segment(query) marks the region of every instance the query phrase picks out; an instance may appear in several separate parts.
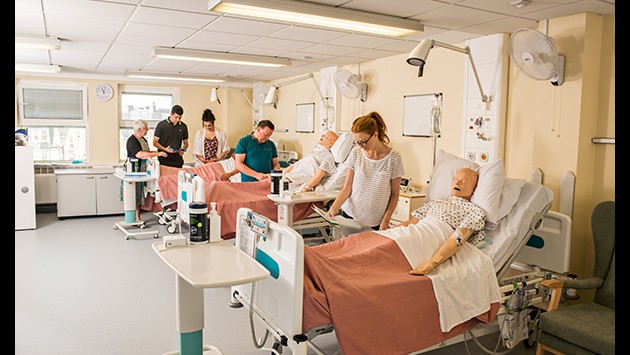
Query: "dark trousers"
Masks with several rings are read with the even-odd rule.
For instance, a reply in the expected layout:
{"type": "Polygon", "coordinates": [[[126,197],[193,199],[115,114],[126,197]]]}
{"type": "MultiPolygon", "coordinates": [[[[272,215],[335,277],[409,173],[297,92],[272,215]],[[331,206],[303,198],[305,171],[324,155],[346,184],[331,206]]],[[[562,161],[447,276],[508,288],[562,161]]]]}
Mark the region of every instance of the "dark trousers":
{"type": "MultiPolygon", "coordinates": [[[[349,219],[354,219],[353,217],[347,214],[343,211],[342,212],[342,216],[349,219]]],[[[380,228],[380,226],[378,225],[376,226],[369,227],[372,228],[370,229],[377,230],[377,232],[380,228]]]]}

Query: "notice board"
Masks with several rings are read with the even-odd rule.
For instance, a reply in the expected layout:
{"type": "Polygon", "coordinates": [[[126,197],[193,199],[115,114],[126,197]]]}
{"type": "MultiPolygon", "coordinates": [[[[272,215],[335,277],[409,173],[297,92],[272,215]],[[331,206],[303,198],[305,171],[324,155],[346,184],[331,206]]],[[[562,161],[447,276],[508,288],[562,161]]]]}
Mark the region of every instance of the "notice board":
{"type": "Polygon", "coordinates": [[[440,93],[430,93],[432,94],[410,95],[405,95],[403,98],[403,136],[418,137],[433,137],[433,128],[432,130],[433,120],[432,111],[435,105],[438,104],[442,94],[440,93]]]}
{"type": "Polygon", "coordinates": [[[300,104],[296,104],[296,132],[301,133],[313,133],[315,129],[315,123],[314,119],[315,113],[315,103],[304,103],[300,104]]]}

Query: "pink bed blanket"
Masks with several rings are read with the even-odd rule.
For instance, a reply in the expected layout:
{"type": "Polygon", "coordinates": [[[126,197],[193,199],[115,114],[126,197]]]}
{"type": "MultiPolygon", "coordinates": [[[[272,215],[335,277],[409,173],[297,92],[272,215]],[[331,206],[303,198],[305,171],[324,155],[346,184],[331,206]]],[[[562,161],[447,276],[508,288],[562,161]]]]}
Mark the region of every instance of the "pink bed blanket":
{"type": "MultiPolygon", "coordinates": [[[[277,222],[277,205],[266,196],[270,193],[270,179],[253,182],[236,182],[222,181],[218,179],[216,166],[221,164],[205,164],[194,168],[184,168],[187,172],[196,174],[202,177],[205,183],[205,200],[208,204],[212,202],[217,202],[217,210],[221,216],[221,234],[223,239],[229,239],[235,237],[236,227],[236,216],[239,208],[246,207],[277,222]]],[[[167,167],[162,167],[158,185],[163,200],[177,199],[177,173],[179,169],[167,167]]],[[[300,220],[311,214],[310,202],[294,205],[293,215],[295,220],[300,220]]],[[[177,208],[175,203],[171,208],[177,208]]],[[[219,175],[223,173],[222,169],[219,175]]]]}
{"type": "Polygon", "coordinates": [[[337,338],[343,354],[405,354],[423,349],[462,333],[481,322],[488,323],[495,319],[499,307],[499,303],[492,304],[489,311],[456,326],[445,334],[441,331],[438,310],[431,279],[425,276],[410,275],[408,261],[394,240],[370,231],[349,236],[337,241],[312,247],[306,245],[304,256],[304,274],[303,331],[317,326],[333,324],[337,338]]]}

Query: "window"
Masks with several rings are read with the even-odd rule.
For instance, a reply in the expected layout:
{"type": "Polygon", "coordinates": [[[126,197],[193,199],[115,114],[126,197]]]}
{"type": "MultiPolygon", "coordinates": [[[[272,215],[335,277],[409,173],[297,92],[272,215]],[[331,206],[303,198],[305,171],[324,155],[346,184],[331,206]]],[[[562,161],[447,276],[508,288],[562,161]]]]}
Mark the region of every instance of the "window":
{"type": "Polygon", "coordinates": [[[28,130],[29,144],[34,147],[34,160],[39,161],[87,161],[87,83],[35,81],[23,80],[18,85],[18,121],[20,126],[28,130]]]}
{"type": "Polygon", "coordinates": [[[133,131],[133,122],[137,119],[143,119],[147,121],[150,129],[145,136],[152,151],[157,149],[152,145],[154,129],[158,122],[169,117],[172,106],[178,101],[178,92],[176,88],[125,85],[121,89],[119,124],[119,159],[123,162],[126,158],[126,143],[133,131]]]}

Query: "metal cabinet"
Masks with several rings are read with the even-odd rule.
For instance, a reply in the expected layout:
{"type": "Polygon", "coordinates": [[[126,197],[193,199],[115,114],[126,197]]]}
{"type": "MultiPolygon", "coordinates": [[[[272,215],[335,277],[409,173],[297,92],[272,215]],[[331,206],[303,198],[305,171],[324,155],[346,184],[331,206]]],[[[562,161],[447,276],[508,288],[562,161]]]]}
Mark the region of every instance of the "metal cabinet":
{"type": "Polygon", "coordinates": [[[95,168],[93,169],[64,169],[55,171],[57,182],[57,213],[58,217],[101,215],[121,214],[125,212],[120,196],[120,180],[114,176],[114,169],[95,168]]]}

